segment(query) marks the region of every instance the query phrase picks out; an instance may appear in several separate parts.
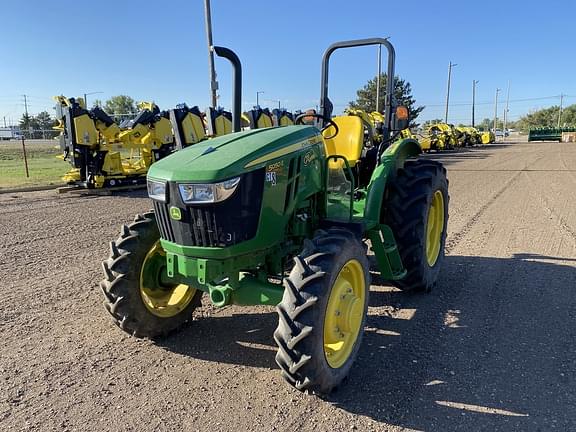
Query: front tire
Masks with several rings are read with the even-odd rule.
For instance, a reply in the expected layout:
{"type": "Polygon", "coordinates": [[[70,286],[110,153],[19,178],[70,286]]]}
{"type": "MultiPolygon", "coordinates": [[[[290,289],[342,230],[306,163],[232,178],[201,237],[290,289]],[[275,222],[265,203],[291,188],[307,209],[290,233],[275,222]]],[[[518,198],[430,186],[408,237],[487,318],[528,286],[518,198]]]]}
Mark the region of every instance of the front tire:
{"type": "Polygon", "coordinates": [[[363,243],[347,230],[334,228],[326,231],[320,231],[312,241],[306,243],[305,250],[295,258],[295,265],[284,284],[285,289],[282,301],[277,307],[279,323],[274,335],[278,348],[276,359],[284,378],[292,385],[302,391],[306,390],[326,395],[340,384],[348,374],[357,355],[361,343],[367,312],[370,282],[368,261],[363,243]]]}
{"type": "Polygon", "coordinates": [[[395,236],[399,252],[407,273],[404,279],[394,282],[395,285],[405,291],[422,291],[429,292],[436,283],[444,258],[444,253],[447,230],[449,195],[445,168],[439,162],[424,159],[406,161],[404,167],[399,169],[395,177],[390,181],[383,204],[382,223],[390,226],[395,236]]]}
{"type": "Polygon", "coordinates": [[[187,285],[170,283],[165,276],[165,255],[159,241],[160,237],[154,212],[149,212],[142,215],[137,215],[130,225],[123,225],[119,238],[110,243],[110,257],[102,263],[105,279],[101,281],[100,286],[104,296],[104,306],[112,316],[116,325],[128,333],[137,337],[155,338],[170,333],[191,319],[193,310],[200,305],[202,291],[187,285]]]}

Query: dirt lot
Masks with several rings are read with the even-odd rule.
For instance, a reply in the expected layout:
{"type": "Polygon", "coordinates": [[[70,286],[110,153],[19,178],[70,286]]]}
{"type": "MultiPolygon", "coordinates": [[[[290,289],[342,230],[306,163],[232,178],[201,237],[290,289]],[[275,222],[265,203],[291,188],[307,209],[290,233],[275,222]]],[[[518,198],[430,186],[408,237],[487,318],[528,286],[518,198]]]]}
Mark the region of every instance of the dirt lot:
{"type": "Polygon", "coordinates": [[[366,336],[359,358],[347,384],[325,400],[297,392],[283,382],[275,365],[272,333],[277,321],[273,309],[228,307],[220,310],[204,307],[201,316],[182,332],[158,343],[130,338],[114,326],[100,303],[100,261],[107,255],[108,241],[117,235],[119,224],[151,206],[143,194],[89,198],[54,195],[53,191],[0,196],[0,333],[2,340],[0,359],[0,430],[115,431],[282,431],[413,430],[442,431],[446,430],[576,430],[576,191],[576,144],[525,143],[487,147],[437,156],[449,169],[451,196],[448,254],[437,290],[429,295],[408,295],[374,284],[366,336]]]}

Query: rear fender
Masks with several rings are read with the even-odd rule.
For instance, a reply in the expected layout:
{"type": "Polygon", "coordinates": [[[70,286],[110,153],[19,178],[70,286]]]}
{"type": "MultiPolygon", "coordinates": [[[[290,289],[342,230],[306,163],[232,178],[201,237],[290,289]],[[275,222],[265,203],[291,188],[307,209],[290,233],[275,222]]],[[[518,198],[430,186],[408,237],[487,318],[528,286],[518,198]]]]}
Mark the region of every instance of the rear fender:
{"type": "Polygon", "coordinates": [[[404,166],[406,159],[416,156],[422,153],[421,147],[416,140],[408,138],[398,140],[385,150],[382,155],[380,163],[373,172],[368,188],[364,216],[368,230],[378,226],[381,219],[380,215],[386,187],[389,178],[395,175],[396,171],[404,166]]]}

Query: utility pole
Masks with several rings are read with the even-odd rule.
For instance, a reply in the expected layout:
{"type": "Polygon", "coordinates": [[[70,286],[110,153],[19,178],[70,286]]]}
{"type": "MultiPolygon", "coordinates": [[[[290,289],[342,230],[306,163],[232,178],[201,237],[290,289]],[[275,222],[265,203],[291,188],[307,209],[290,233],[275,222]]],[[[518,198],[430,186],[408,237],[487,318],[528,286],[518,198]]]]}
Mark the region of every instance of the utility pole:
{"type": "Polygon", "coordinates": [[[98,91],[94,92],[84,93],[84,99],[85,109],[88,110],[88,108],[87,95],[91,95],[104,93],[101,91],[98,91]]]}
{"type": "Polygon", "coordinates": [[[28,112],[27,99],[27,95],[24,94],[23,96],[24,100],[25,110],[26,117],[28,118],[28,112]]]}
{"type": "Polygon", "coordinates": [[[256,94],[256,106],[259,106],[259,94],[263,94],[266,92],[262,91],[257,91],[256,94]]]}
{"type": "Polygon", "coordinates": [[[508,81],[507,87],[507,91],[506,106],[504,112],[503,132],[503,139],[507,138],[506,137],[507,126],[508,118],[509,105],[510,87],[510,81],[508,81]]]}
{"type": "Polygon", "coordinates": [[[281,107],[281,100],[269,99],[265,99],[270,102],[274,102],[278,104],[278,108],[280,111],[281,107]]]}
{"type": "Polygon", "coordinates": [[[451,60],[449,63],[448,73],[447,92],[446,98],[445,117],[445,123],[448,123],[448,119],[449,101],[450,92],[451,80],[451,72],[453,67],[458,65],[456,64],[452,64],[451,60]]]}
{"type": "MultiPolygon", "coordinates": [[[[28,112],[27,99],[27,95],[24,94],[23,96],[24,100],[25,112],[25,118],[28,124],[27,123],[28,130],[31,134],[32,130],[30,120],[28,112]]],[[[22,140],[24,155],[27,153],[25,153],[24,140],[24,135],[22,135],[22,140]]],[[[25,161],[26,163],[26,167],[27,165],[27,161],[25,161]]]]}
{"type": "Polygon", "coordinates": [[[473,80],[472,102],[472,127],[475,127],[475,100],[476,84],[479,83],[479,80],[473,80]]]}
{"type": "Polygon", "coordinates": [[[376,100],[375,107],[377,112],[379,112],[380,87],[381,73],[381,44],[378,45],[377,64],[377,70],[376,91],[376,100]]]}
{"type": "Polygon", "coordinates": [[[560,103],[558,119],[558,123],[557,127],[560,128],[561,124],[561,120],[563,108],[563,99],[564,95],[562,93],[560,96],[560,103]]]}
{"type": "Polygon", "coordinates": [[[205,23],[209,57],[209,73],[210,81],[211,101],[211,105],[214,110],[217,106],[217,95],[218,85],[216,77],[214,58],[212,35],[211,13],[210,0],[204,0],[205,8],[205,23]]]}
{"type": "Polygon", "coordinates": [[[498,97],[498,93],[502,90],[498,88],[496,89],[495,98],[495,104],[494,119],[493,130],[496,138],[497,120],[497,111],[498,97]]]}

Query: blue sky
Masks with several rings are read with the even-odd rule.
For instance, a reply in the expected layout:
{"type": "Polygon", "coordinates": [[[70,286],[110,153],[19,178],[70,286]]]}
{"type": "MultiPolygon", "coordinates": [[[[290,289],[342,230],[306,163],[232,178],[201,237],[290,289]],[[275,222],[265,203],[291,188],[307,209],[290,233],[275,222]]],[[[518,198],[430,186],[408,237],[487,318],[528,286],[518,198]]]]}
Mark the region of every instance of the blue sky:
{"type": "MultiPolygon", "coordinates": [[[[243,99],[245,110],[255,103],[256,91],[263,91],[261,106],[276,106],[278,100],[289,109],[314,107],[319,99],[320,64],[322,53],[330,43],[340,40],[378,36],[389,37],[397,52],[396,73],[411,82],[417,103],[428,106],[419,119],[443,117],[448,61],[459,64],[453,70],[450,122],[469,122],[472,80],[479,80],[477,91],[477,119],[493,116],[495,88],[502,88],[500,109],[510,79],[510,118],[515,119],[530,110],[560,103],[556,95],[566,93],[565,104],[576,103],[576,64],[574,26],[576,6],[573,2],[551,0],[543,4],[515,1],[447,2],[333,1],[246,2],[212,0],[214,43],[235,49],[243,63],[244,80],[243,99]]],[[[104,99],[117,94],[127,94],[138,100],[154,100],[163,110],[182,102],[205,108],[209,102],[208,71],[202,0],[178,0],[161,2],[100,0],[96,2],[61,0],[57,2],[30,1],[4,1],[0,31],[0,119],[18,119],[24,110],[22,95],[29,94],[29,111],[33,114],[52,107],[51,96],[57,94],[72,96],[99,91],[89,99],[104,99]]],[[[376,47],[336,52],[331,65],[330,96],[338,113],[355,97],[355,91],[376,74],[376,47]]],[[[231,106],[230,68],[224,60],[217,60],[216,64],[220,86],[220,105],[231,106]]]]}

